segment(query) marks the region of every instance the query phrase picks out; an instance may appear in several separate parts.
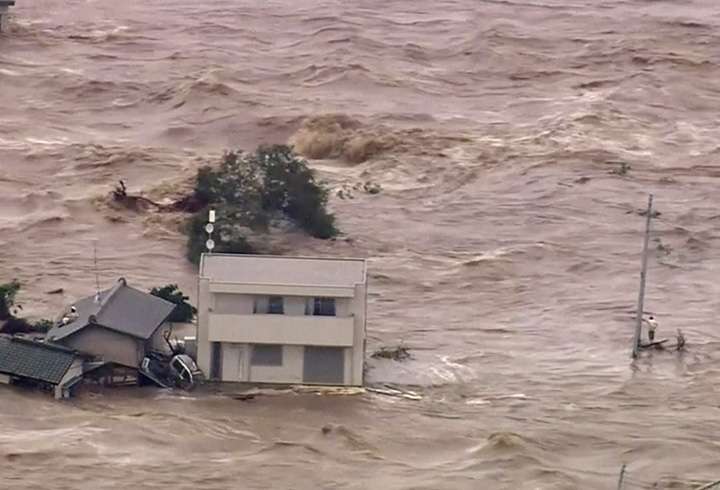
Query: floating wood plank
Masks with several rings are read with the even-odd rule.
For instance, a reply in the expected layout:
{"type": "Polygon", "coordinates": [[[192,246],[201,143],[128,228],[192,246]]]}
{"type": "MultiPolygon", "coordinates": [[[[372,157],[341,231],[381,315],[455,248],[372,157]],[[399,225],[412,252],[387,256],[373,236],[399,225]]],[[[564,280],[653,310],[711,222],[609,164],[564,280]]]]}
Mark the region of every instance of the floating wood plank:
{"type": "Polygon", "coordinates": [[[716,481],[700,487],[695,490],[708,490],[716,488],[720,488],[720,479],[716,481]]]}
{"type": "Polygon", "coordinates": [[[648,348],[661,346],[670,340],[668,339],[659,339],[661,340],[653,341],[654,342],[641,343],[640,347],[644,349],[648,348]]]}

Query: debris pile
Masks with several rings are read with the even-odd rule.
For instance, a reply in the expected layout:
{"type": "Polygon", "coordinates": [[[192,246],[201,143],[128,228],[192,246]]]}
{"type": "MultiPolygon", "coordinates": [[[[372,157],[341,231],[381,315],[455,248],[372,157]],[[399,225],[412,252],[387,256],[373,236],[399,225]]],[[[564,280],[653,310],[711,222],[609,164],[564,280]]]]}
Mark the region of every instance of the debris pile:
{"type": "Polygon", "coordinates": [[[374,352],[371,356],[373,358],[390,359],[396,361],[404,361],[412,357],[410,353],[408,348],[402,345],[395,347],[382,347],[374,352]]]}

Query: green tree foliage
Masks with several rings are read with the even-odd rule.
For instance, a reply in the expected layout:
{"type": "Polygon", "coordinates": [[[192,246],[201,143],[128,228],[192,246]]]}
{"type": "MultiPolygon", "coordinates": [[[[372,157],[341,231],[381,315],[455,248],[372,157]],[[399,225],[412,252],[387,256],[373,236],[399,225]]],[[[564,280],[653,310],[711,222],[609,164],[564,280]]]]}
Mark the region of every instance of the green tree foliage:
{"type": "Polygon", "coordinates": [[[168,320],[172,322],[191,322],[197,311],[198,310],[186,301],[190,298],[184,295],[177,284],[169,284],[160,288],[153,288],[149,293],[153,295],[164,299],[177,305],[171,314],[168,320]]]}
{"type": "Polygon", "coordinates": [[[41,319],[33,324],[33,330],[37,332],[47,333],[54,325],[54,321],[47,319],[41,319]]]}
{"type": "Polygon", "coordinates": [[[228,151],[217,169],[206,167],[199,169],[193,198],[206,206],[188,222],[188,258],[195,263],[204,249],[207,236],[204,229],[209,208],[216,209],[217,222],[213,238],[216,244],[214,252],[241,253],[254,253],[254,249],[246,238],[251,232],[267,232],[271,220],[279,215],[291,220],[312,236],[325,239],[333,237],[338,233],[333,215],[327,212],[328,191],[322,183],[316,180],[313,172],[304,160],[295,155],[290,147],[284,145],[260,146],[255,153],[247,154],[228,151]]]}
{"type": "MultiPolygon", "coordinates": [[[[248,242],[246,235],[248,228],[241,226],[241,220],[234,221],[233,217],[237,218],[233,208],[218,207],[216,211],[218,221],[215,225],[213,236],[215,243],[214,253],[235,253],[248,254],[256,252],[255,248],[248,242]]],[[[187,224],[188,239],[187,244],[187,258],[194,263],[198,263],[201,253],[205,251],[207,235],[204,229],[207,222],[208,212],[208,206],[194,215],[187,224]]]]}

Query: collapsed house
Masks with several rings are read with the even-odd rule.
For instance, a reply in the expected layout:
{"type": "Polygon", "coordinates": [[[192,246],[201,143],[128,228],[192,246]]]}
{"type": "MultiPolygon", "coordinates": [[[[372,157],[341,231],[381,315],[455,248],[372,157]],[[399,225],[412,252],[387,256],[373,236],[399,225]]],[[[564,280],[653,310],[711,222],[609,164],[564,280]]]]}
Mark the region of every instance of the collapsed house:
{"type": "Polygon", "coordinates": [[[80,300],[71,306],[47,333],[46,341],[86,355],[95,361],[91,378],[106,384],[135,384],[148,380],[162,387],[180,386],[189,387],[193,385],[200,374],[192,358],[169,340],[172,326],[167,320],[177,305],[163,299],[128,286],[125,278],[120,278],[113,287],[80,300]],[[103,365],[97,368],[97,362],[103,365]]]}
{"type": "Polygon", "coordinates": [[[87,363],[89,358],[71,349],[23,337],[0,334],[0,383],[32,385],[54,392],[56,398],[69,398],[72,389],[82,380],[83,374],[98,366],[87,363]]]}
{"type": "Polygon", "coordinates": [[[175,304],[128,286],[122,277],[113,287],[74,303],[59,322],[47,333],[47,340],[102,359],[113,366],[115,372],[136,371],[146,356],[153,350],[162,350],[167,346],[161,328],[174,309],[175,304]]]}
{"type": "Polygon", "coordinates": [[[175,387],[191,389],[202,376],[193,358],[185,352],[185,343],[171,339],[173,325],[167,321],[177,306],[173,303],[131,287],[122,277],[113,287],[83,299],[70,306],[42,339],[32,339],[21,335],[0,335],[0,383],[32,385],[54,391],[56,398],[67,398],[82,381],[94,381],[104,385],[150,383],[166,388],[175,387]]]}

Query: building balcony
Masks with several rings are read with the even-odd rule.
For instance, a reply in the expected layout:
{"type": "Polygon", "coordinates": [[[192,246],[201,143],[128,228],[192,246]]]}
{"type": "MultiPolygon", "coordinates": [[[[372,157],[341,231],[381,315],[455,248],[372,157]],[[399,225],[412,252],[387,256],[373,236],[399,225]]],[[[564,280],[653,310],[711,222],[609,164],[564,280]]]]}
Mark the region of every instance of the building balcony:
{"type": "Polygon", "coordinates": [[[353,346],[354,336],[354,317],[297,316],[274,314],[252,314],[244,315],[218,314],[210,313],[209,318],[208,338],[212,342],[224,342],[299,345],[329,346],[348,347],[353,346]]]}

